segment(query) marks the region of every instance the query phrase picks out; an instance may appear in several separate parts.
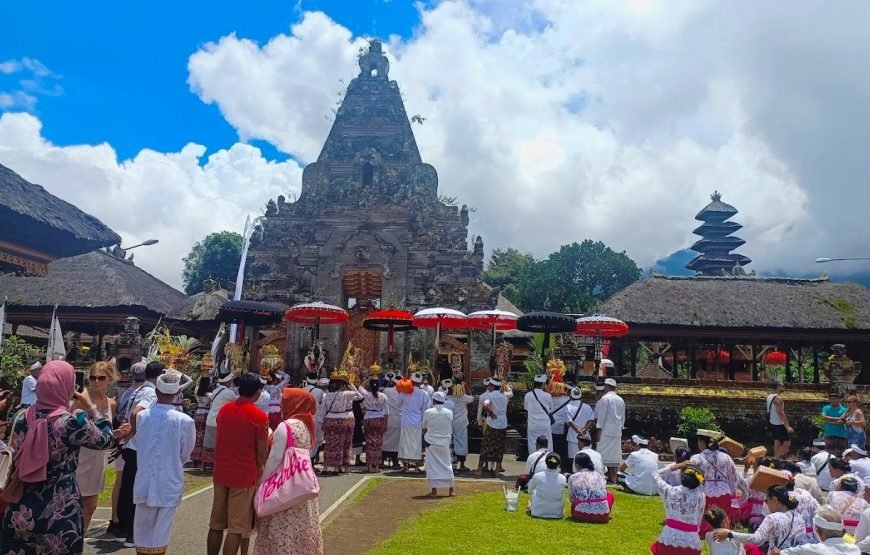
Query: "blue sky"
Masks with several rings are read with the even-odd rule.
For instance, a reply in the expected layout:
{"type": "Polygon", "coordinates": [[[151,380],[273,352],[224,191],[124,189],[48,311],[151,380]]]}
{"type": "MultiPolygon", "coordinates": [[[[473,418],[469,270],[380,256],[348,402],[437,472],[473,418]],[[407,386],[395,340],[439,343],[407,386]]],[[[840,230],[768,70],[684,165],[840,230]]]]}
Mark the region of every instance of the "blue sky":
{"type": "MultiPolygon", "coordinates": [[[[35,1],[5,3],[0,21],[0,60],[37,59],[52,73],[40,76],[28,69],[0,75],[0,91],[20,90],[25,79],[24,90],[36,98],[36,105],[29,109],[43,121],[43,136],[58,145],[112,143],[121,159],[129,158],[144,148],[173,152],[189,142],[205,145],[210,151],[231,146],[237,139],[236,132],[221,116],[216,105],[206,105],[189,90],[187,64],[189,56],[205,43],[231,33],[263,43],[298,22],[303,11],[321,10],[356,34],[409,37],[420,18],[412,0],[343,0],[234,2],[227,0],[203,2],[173,2],[162,0],[143,2],[91,1],[82,3],[35,1]]],[[[267,157],[278,159],[286,158],[265,141],[254,141],[267,157]]],[[[8,109],[20,112],[20,105],[8,109]]]]}

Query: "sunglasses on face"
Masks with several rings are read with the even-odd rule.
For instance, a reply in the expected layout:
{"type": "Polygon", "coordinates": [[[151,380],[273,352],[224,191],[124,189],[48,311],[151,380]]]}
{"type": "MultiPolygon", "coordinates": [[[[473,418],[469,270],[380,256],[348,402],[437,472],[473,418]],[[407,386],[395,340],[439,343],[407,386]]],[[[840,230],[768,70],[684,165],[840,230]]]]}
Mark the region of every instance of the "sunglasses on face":
{"type": "Polygon", "coordinates": [[[96,381],[101,382],[106,381],[108,380],[108,376],[102,375],[90,375],[88,379],[92,382],[96,381]]]}

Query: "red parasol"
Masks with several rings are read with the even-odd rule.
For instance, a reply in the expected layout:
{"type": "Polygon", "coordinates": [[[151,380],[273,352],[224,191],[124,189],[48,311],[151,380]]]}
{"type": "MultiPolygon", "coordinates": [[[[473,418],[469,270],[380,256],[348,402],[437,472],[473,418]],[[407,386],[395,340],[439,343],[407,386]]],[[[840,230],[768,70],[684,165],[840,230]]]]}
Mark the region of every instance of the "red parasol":
{"type": "Polygon", "coordinates": [[[413,315],[408,312],[390,308],[390,309],[375,311],[366,316],[362,324],[365,329],[376,331],[387,331],[388,335],[388,353],[391,357],[393,350],[393,333],[396,331],[406,331],[413,328],[413,315]]]}
{"type": "Polygon", "coordinates": [[[707,363],[712,364],[729,364],[730,360],[730,354],[728,351],[719,349],[718,351],[712,350],[707,351],[705,359],[707,363]]]}
{"type": "Polygon", "coordinates": [[[440,333],[442,329],[464,329],[468,327],[467,318],[461,311],[445,308],[437,307],[418,311],[413,317],[413,326],[419,328],[436,328],[435,343],[435,347],[432,365],[433,369],[437,360],[438,346],[440,339],[440,333]]]}
{"type": "Polygon", "coordinates": [[[467,319],[469,328],[481,330],[492,330],[492,343],[493,349],[495,348],[496,332],[513,330],[517,328],[517,323],[518,315],[507,311],[495,309],[474,312],[468,315],[467,319]]]}
{"type": "Polygon", "coordinates": [[[594,337],[595,361],[601,360],[602,338],[608,338],[617,337],[625,335],[629,332],[629,327],[624,321],[611,317],[599,314],[594,314],[589,316],[578,318],[575,334],[590,337],[594,337]]]}
{"type": "Polygon", "coordinates": [[[773,366],[784,366],[787,361],[787,356],[785,352],[775,350],[769,353],[765,357],[765,364],[773,366]]]}
{"type": "Polygon", "coordinates": [[[349,321],[349,317],[348,312],[340,307],[317,301],[315,302],[298,304],[291,307],[285,312],[284,317],[286,321],[312,327],[312,347],[319,334],[319,326],[322,324],[326,325],[343,324],[349,321]]]}

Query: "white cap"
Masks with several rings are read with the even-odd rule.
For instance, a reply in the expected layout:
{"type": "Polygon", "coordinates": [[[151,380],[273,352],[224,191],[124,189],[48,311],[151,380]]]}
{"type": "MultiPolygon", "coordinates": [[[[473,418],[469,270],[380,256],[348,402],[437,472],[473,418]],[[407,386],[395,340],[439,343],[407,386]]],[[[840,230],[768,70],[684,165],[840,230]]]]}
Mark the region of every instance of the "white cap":
{"type": "Polygon", "coordinates": [[[396,375],[395,373],[391,371],[392,372],[387,372],[384,377],[386,382],[388,383],[392,383],[395,379],[396,375]]]}
{"type": "Polygon", "coordinates": [[[536,374],[534,378],[534,382],[543,384],[546,383],[548,378],[546,374],[536,374]]]}
{"type": "Polygon", "coordinates": [[[638,445],[642,445],[645,446],[649,444],[648,440],[638,435],[633,435],[631,438],[632,442],[638,445]]]}
{"type": "Polygon", "coordinates": [[[613,368],[614,364],[612,360],[608,359],[605,358],[600,361],[600,366],[602,367],[609,368],[613,368]]]}
{"type": "Polygon", "coordinates": [[[229,373],[222,377],[218,375],[217,381],[220,383],[227,383],[231,381],[235,378],[235,376],[233,372],[229,372],[229,373]]]}
{"type": "Polygon", "coordinates": [[[448,379],[441,380],[441,385],[445,388],[451,388],[453,385],[453,380],[448,378],[448,379]]]}
{"type": "Polygon", "coordinates": [[[173,395],[178,393],[181,387],[182,376],[181,372],[171,368],[166,370],[166,372],[158,377],[156,383],[156,388],[160,393],[173,395]]]}
{"type": "Polygon", "coordinates": [[[813,523],[815,527],[824,530],[828,531],[841,532],[844,530],[844,526],[842,522],[830,522],[824,519],[818,515],[814,516],[813,523]]]}
{"type": "Polygon", "coordinates": [[[327,387],[329,384],[329,378],[323,377],[318,380],[317,385],[319,387],[327,387]]]}
{"type": "Polygon", "coordinates": [[[812,445],[815,447],[826,447],[826,442],[822,439],[817,439],[815,440],[814,440],[812,445]]]}
{"type": "Polygon", "coordinates": [[[445,403],[446,399],[446,395],[443,391],[438,391],[434,393],[433,398],[433,402],[445,403]]]}
{"type": "Polygon", "coordinates": [[[571,399],[576,400],[580,400],[582,397],[582,391],[580,387],[575,387],[570,390],[569,394],[571,399]]]}
{"type": "Polygon", "coordinates": [[[491,378],[489,381],[488,385],[491,385],[495,387],[501,387],[501,385],[502,385],[500,380],[496,378],[491,378]]]}
{"type": "Polygon", "coordinates": [[[604,386],[602,385],[596,385],[595,387],[596,391],[598,391],[599,392],[604,390],[604,386]]]}
{"type": "Polygon", "coordinates": [[[606,378],[603,383],[607,386],[613,387],[617,387],[617,383],[615,379],[611,378],[606,378]]]}
{"type": "Polygon", "coordinates": [[[415,372],[411,374],[410,378],[413,383],[421,383],[423,382],[423,378],[420,372],[415,372]]]}
{"type": "Polygon", "coordinates": [[[43,366],[40,361],[38,361],[31,365],[30,370],[31,371],[35,371],[41,369],[43,366]]]}
{"type": "Polygon", "coordinates": [[[306,379],[306,383],[308,383],[310,385],[316,385],[318,382],[319,381],[317,377],[309,377],[307,378],[306,379]]]}
{"type": "Polygon", "coordinates": [[[863,449],[858,446],[853,444],[850,448],[846,449],[842,454],[844,458],[850,454],[854,454],[867,457],[867,452],[863,449]]]}
{"type": "Polygon", "coordinates": [[[485,386],[488,386],[490,383],[492,379],[491,377],[486,377],[483,382],[485,386]]]}

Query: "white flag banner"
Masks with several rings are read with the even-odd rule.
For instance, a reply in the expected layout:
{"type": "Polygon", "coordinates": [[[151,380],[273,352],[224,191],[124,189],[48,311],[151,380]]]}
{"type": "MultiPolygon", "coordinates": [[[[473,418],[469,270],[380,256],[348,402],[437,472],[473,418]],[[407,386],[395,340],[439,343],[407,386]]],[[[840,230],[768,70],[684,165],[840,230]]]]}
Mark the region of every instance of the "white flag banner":
{"type": "Polygon", "coordinates": [[[66,351],[63,339],[63,335],[61,329],[59,321],[56,315],[56,308],[53,314],[51,326],[49,331],[48,344],[46,355],[46,361],[49,362],[53,360],[63,360],[66,356],[66,351]]]}
{"type": "Polygon", "coordinates": [[[0,304],[0,354],[2,354],[3,348],[3,332],[5,328],[5,314],[6,304],[5,300],[1,306],[0,304]]]}
{"type": "MultiPolygon", "coordinates": [[[[247,257],[250,245],[250,241],[256,225],[256,220],[252,220],[250,216],[247,216],[243,232],[243,243],[242,247],[241,258],[237,275],[233,300],[240,300],[243,292],[245,270],[247,257]]],[[[238,327],[237,324],[231,324],[230,329],[230,342],[236,341],[238,327]]]]}

